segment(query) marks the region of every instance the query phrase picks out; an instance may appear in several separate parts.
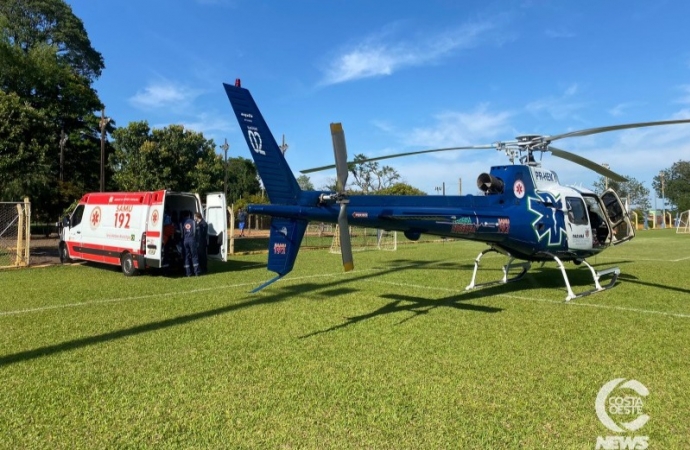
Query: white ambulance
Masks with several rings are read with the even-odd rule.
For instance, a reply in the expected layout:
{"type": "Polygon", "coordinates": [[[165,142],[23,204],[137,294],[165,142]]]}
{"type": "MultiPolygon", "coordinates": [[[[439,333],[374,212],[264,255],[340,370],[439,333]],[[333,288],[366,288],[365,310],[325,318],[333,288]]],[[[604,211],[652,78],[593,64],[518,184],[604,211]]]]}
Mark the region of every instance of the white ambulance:
{"type": "Polygon", "coordinates": [[[185,212],[192,214],[199,212],[203,214],[208,224],[208,258],[226,261],[228,248],[226,202],[224,193],[211,193],[206,196],[205,215],[198,194],[161,190],[146,192],[89,193],[84,195],[71,215],[65,217],[60,226],[60,239],[59,248],[61,261],[82,260],[121,266],[124,274],[130,276],[148,268],[166,268],[171,260],[168,251],[172,248],[169,244],[164,247],[164,241],[170,239],[169,234],[179,223],[166,224],[164,233],[164,222],[168,222],[170,218],[182,218],[185,212]]]}

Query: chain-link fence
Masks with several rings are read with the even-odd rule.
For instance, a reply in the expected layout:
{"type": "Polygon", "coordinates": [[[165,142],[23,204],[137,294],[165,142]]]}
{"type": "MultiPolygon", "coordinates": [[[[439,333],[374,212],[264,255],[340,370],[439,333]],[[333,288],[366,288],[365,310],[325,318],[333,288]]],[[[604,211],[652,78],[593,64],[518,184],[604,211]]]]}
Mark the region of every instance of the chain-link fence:
{"type": "Polygon", "coordinates": [[[0,202],[0,268],[25,266],[29,266],[30,242],[30,225],[31,211],[29,199],[27,198],[22,202],[0,202]]]}

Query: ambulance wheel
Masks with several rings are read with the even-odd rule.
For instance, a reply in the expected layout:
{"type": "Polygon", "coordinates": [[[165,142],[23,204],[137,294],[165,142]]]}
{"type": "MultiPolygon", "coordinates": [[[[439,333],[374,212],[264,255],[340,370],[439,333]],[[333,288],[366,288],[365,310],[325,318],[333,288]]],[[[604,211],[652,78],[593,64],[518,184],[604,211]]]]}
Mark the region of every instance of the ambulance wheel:
{"type": "Polygon", "coordinates": [[[125,276],[135,276],[139,271],[135,268],[133,258],[130,253],[124,253],[121,258],[121,263],[122,271],[125,276]]]}
{"type": "Polygon", "coordinates": [[[62,242],[59,245],[59,252],[60,262],[63,264],[71,262],[71,258],[69,256],[69,252],[66,243],[62,242]]]}

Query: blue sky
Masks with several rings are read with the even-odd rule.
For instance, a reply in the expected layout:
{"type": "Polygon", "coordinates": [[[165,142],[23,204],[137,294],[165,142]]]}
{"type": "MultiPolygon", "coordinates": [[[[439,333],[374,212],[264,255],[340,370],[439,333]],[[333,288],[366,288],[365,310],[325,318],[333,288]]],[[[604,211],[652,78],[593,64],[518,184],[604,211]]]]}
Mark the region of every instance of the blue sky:
{"type": "MultiPolygon", "coordinates": [[[[106,2],[102,0],[67,0],[76,15],[82,19],[94,47],[103,54],[106,68],[95,85],[109,115],[122,127],[133,121],[146,120],[155,128],[177,123],[201,132],[219,145],[228,139],[230,156],[250,157],[221,84],[239,79],[250,90],[279,143],[284,135],[289,147],[286,156],[293,171],[333,163],[329,122],[343,122],[349,154],[363,153],[370,156],[440,147],[487,144],[525,134],[557,134],[574,130],[622,123],[690,118],[690,1],[507,1],[439,0],[382,2],[354,0],[145,0],[138,2],[106,2]]],[[[690,160],[690,125],[675,125],[561,140],[556,145],[642,181],[651,190],[652,177],[681,159],[690,160]]],[[[409,183],[433,195],[444,182],[447,194],[456,194],[460,177],[464,193],[476,193],[476,177],[494,165],[509,163],[504,155],[492,150],[420,156],[387,161],[409,183]]],[[[543,165],[557,171],[562,183],[590,187],[599,175],[568,162],[545,154],[543,165]]],[[[319,189],[335,172],[309,175],[319,189]]]]}

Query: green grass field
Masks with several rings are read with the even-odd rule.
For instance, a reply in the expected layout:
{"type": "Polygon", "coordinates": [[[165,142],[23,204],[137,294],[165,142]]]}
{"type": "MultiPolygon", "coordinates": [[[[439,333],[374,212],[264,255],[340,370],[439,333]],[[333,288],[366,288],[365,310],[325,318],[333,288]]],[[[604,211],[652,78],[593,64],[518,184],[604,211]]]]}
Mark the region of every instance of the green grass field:
{"type": "MultiPolygon", "coordinates": [[[[599,436],[648,436],[650,448],[690,448],[690,345],[690,237],[669,230],[640,232],[636,239],[590,260],[599,270],[617,264],[623,271],[614,289],[565,303],[566,290],[554,263],[535,268],[520,282],[467,292],[474,257],[484,246],[463,241],[398,246],[397,252],[368,251],[355,254],[356,272],[342,274],[339,256],[324,250],[301,251],[294,271],[287,278],[254,295],[247,292],[273,275],[265,270],[266,255],[240,256],[225,264],[212,264],[209,276],[188,279],[146,275],[126,279],[116,268],[88,265],[0,271],[0,444],[1,448],[397,448],[594,448],[599,436]],[[651,418],[639,431],[619,434],[605,428],[595,414],[595,400],[604,383],[617,378],[636,379],[648,388],[643,411],[651,418]]],[[[586,268],[567,264],[575,292],[587,289],[591,280],[586,268]]],[[[487,255],[480,281],[499,278],[503,257],[487,255]]],[[[614,416],[628,421],[638,415],[614,416]]]]}

